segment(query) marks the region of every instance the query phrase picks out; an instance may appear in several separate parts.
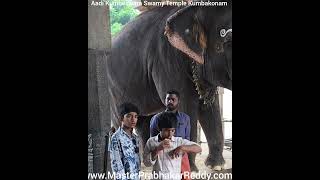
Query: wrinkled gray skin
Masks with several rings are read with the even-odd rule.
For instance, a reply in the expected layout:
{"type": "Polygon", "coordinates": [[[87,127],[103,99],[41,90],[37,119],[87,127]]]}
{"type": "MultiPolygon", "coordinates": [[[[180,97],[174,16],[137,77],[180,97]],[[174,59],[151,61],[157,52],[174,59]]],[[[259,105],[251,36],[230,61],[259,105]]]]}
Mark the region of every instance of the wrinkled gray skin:
{"type": "MultiPolygon", "coordinates": [[[[213,106],[206,107],[199,98],[192,79],[191,65],[192,59],[179,50],[172,46],[164,34],[166,19],[181,8],[169,6],[171,7],[155,8],[141,14],[134,20],[126,25],[124,28],[112,42],[111,56],[107,63],[107,71],[110,96],[111,120],[114,127],[118,128],[120,124],[118,116],[117,107],[124,102],[130,102],[136,104],[141,111],[141,115],[138,121],[137,129],[140,136],[142,136],[144,144],[149,136],[149,125],[151,116],[165,109],[164,103],[166,91],[173,89],[179,91],[181,96],[179,110],[188,114],[191,118],[191,140],[196,142],[197,132],[197,120],[199,120],[203,129],[208,142],[209,150],[209,154],[205,164],[213,166],[222,166],[225,162],[222,156],[224,137],[223,139],[222,124],[219,109],[218,95],[213,106]]],[[[221,40],[219,33],[221,28],[232,28],[232,19],[231,2],[227,7],[194,7],[177,17],[172,23],[172,29],[179,34],[194,52],[201,54],[203,49],[195,39],[192,32],[194,23],[203,27],[207,40],[207,45],[205,53],[203,55],[205,63],[204,65],[199,64],[201,80],[207,84],[208,88],[224,87],[232,90],[232,41],[224,45],[224,53],[217,53],[216,46],[221,40]]],[[[198,170],[194,163],[195,159],[195,154],[189,156],[192,170],[198,170]]]]}

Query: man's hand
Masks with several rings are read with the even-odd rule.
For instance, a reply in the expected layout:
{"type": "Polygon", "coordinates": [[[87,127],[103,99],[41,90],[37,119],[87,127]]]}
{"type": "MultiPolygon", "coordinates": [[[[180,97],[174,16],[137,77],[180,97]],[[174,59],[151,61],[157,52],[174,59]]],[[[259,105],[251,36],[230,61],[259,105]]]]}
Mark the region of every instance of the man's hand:
{"type": "Polygon", "coordinates": [[[162,149],[170,148],[170,141],[172,140],[168,139],[163,139],[165,140],[161,141],[157,148],[153,151],[152,150],[151,156],[152,158],[150,159],[155,160],[157,156],[159,151],[164,150],[162,149]]]}
{"type": "Polygon", "coordinates": [[[183,148],[183,146],[180,146],[176,148],[170,152],[169,151],[169,155],[172,159],[177,158],[179,157],[181,153],[184,153],[183,148]]]}
{"type": "Polygon", "coordinates": [[[170,148],[170,141],[172,140],[168,139],[164,139],[164,140],[160,142],[159,146],[157,148],[158,151],[160,151],[167,148],[170,148]]]}

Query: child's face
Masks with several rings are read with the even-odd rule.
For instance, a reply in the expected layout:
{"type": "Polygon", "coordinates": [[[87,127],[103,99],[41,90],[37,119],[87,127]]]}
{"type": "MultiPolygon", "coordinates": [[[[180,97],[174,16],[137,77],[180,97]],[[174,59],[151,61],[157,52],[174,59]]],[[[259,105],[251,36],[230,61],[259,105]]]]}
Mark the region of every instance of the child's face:
{"type": "Polygon", "coordinates": [[[175,128],[162,128],[161,132],[161,136],[164,140],[165,138],[172,139],[170,138],[174,135],[175,131],[175,128]]]}
{"type": "Polygon", "coordinates": [[[122,125],[126,127],[127,128],[135,128],[136,126],[136,125],[138,118],[138,114],[135,112],[131,112],[126,114],[122,117],[122,125]]]}

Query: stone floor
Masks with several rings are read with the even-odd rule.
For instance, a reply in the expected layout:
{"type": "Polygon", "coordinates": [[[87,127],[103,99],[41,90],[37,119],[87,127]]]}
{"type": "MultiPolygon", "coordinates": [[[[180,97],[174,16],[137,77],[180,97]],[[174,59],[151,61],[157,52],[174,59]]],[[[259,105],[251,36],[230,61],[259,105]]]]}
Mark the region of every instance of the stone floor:
{"type": "MultiPolygon", "coordinates": [[[[226,161],[225,170],[219,171],[214,171],[211,169],[205,166],[204,162],[208,154],[208,148],[207,143],[202,143],[201,145],[202,149],[202,153],[199,153],[196,157],[196,164],[199,170],[200,174],[211,174],[210,179],[218,179],[222,180],[227,179],[232,179],[232,175],[229,174],[232,173],[232,151],[228,150],[224,150],[223,155],[226,161]],[[224,178],[218,178],[219,175],[220,177],[224,176],[224,178]],[[219,173],[227,174],[228,175],[223,175],[219,173]],[[214,174],[217,173],[219,174],[214,174]]],[[[142,171],[146,173],[150,173],[152,169],[152,167],[145,167],[143,163],[142,164],[142,171]]],[[[193,178],[196,179],[207,179],[208,177],[204,178],[193,178]]],[[[192,174],[196,175],[197,174],[193,172],[192,174]]]]}

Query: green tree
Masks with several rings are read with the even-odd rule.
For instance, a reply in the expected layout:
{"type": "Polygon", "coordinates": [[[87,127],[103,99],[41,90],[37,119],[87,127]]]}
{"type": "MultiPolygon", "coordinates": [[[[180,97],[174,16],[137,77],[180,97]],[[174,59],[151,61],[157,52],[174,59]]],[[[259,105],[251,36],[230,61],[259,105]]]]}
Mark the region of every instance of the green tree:
{"type": "Polygon", "coordinates": [[[114,36],[121,31],[121,30],[123,26],[123,25],[117,22],[115,23],[113,23],[111,27],[111,35],[114,36]]]}
{"type": "Polygon", "coordinates": [[[113,37],[120,32],[123,26],[134,18],[139,14],[139,12],[136,8],[135,10],[134,7],[130,0],[109,0],[110,7],[110,11],[111,29],[111,33],[113,37]],[[120,3],[121,1],[121,4],[114,4],[116,3],[120,3]]]}

